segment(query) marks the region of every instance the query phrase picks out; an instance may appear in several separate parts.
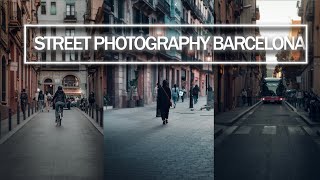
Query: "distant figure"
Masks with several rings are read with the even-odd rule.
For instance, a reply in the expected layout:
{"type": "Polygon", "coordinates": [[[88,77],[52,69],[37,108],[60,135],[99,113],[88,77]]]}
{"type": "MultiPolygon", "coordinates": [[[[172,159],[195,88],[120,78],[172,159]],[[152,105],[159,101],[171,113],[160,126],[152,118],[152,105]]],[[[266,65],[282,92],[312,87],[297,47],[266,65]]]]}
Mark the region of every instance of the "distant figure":
{"type": "Polygon", "coordinates": [[[195,86],[192,91],[194,103],[195,105],[198,101],[198,98],[200,89],[197,84],[196,86],[195,84],[195,86]]]}
{"type": "Polygon", "coordinates": [[[244,87],[242,91],[241,90],[242,104],[244,105],[246,102],[247,96],[247,92],[244,87]]]}
{"type": "Polygon", "coordinates": [[[51,103],[52,99],[52,95],[48,92],[46,92],[46,109],[48,113],[49,111],[49,110],[51,103]]]}
{"type": "Polygon", "coordinates": [[[252,92],[251,88],[248,88],[247,92],[247,96],[248,106],[252,106],[252,92]]]}
{"type": "Polygon", "coordinates": [[[169,86],[168,88],[168,83],[165,79],[163,82],[163,84],[160,88],[159,86],[158,94],[158,98],[160,110],[163,123],[164,124],[168,123],[169,110],[172,105],[171,100],[171,92],[169,86]]]}
{"type": "Polygon", "coordinates": [[[183,86],[179,93],[179,95],[181,98],[182,102],[184,102],[184,96],[186,92],[186,90],[184,86],[183,86]]]}
{"type": "Polygon", "coordinates": [[[171,92],[174,105],[174,109],[176,107],[176,103],[178,99],[179,95],[179,87],[178,89],[175,83],[174,86],[172,89],[172,94],[171,92]]]}
{"type": "Polygon", "coordinates": [[[28,96],[25,89],[24,88],[21,92],[20,97],[21,110],[23,114],[24,120],[25,118],[26,105],[28,104],[28,96]]]}
{"type": "Polygon", "coordinates": [[[89,96],[89,103],[91,108],[93,108],[95,101],[95,97],[94,92],[91,92],[89,96]]]}
{"type": "Polygon", "coordinates": [[[43,112],[44,101],[45,99],[45,95],[44,95],[42,90],[40,90],[38,97],[38,104],[41,112],[43,112]]]}
{"type": "Polygon", "coordinates": [[[300,89],[297,93],[298,107],[300,108],[303,104],[304,95],[302,91],[300,89]]]}

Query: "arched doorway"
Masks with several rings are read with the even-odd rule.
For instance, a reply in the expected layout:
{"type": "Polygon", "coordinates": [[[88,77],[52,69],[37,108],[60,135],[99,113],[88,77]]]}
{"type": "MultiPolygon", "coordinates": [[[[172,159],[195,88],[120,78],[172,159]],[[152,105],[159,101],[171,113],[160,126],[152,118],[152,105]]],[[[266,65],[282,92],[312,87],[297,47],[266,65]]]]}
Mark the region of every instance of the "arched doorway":
{"type": "Polygon", "coordinates": [[[62,81],[62,85],[65,87],[79,87],[79,80],[76,76],[72,75],[68,75],[64,77],[62,81]]]}
{"type": "Polygon", "coordinates": [[[48,92],[52,95],[54,92],[54,87],[53,80],[49,78],[48,78],[46,79],[45,79],[43,83],[44,85],[44,92],[48,92]]]}

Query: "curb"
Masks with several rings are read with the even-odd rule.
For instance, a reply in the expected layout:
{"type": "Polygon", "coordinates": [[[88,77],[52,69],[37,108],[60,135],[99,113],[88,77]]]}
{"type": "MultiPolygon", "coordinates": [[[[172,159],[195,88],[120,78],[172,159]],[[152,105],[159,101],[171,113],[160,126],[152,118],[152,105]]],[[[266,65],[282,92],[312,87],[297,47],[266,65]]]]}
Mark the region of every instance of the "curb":
{"type": "Polygon", "coordinates": [[[232,118],[231,122],[220,122],[218,123],[217,121],[217,124],[230,126],[237,122],[239,119],[250,111],[255,108],[262,103],[261,99],[260,101],[250,107],[236,116],[237,117],[232,118]]]}
{"type": "Polygon", "coordinates": [[[94,127],[103,135],[103,128],[102,128],[98,125],[94,119],[93,119],[88,115],[82,111],[78,108],[76,108],[77,110],[78,111],[89,120],[94,127]]]}
{"type": "Polygon", "coordinates": [[[38,112],[36,112],[25,120],[19,121],[22,122],[11,131],[7,133],[7,134],[0,138],[0,144],[3,144],[4,143],[17,132],[21,129],[30,121],[36,116],[40,113],[38,112]]]}
{"type": "Polygon", "coordinates": [[[224,131],[224,129],[222,128],[214,132],[214,139],[215,139],[221,135],[224,131]]]}
{"type": "Polygon", "coordinates": [[[286,101],[285,100],[286,105],[292,109],[296,114],[300,116],[303,121],[310,126],[320,126],[320,123],[319,122],[315,122],[311,120],[306,116],[298,112],[296,108],[294,108],[291,104],[286,101]]]}

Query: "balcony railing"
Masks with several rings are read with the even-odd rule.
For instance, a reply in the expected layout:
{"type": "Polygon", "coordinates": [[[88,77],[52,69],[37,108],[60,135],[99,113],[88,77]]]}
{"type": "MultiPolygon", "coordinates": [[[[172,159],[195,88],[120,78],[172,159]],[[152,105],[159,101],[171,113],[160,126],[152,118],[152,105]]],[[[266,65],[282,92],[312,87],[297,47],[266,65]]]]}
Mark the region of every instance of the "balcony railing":
{"type": "Polygon", "coordinates": [[[66,11],[68,12],[64,12],[64,22],[76,22],[77,20],[77,12],[73,11],[66,11]]]}
{"type": "Polygon", "coordinates": [[[10,16],[9,17],[9,25],[12,26],[21,26],[22,24],[22,12],[20,8],[17,3],[18,2],[10,2],[9,7],[9,12],[10,16]]]}
{"type": "Polygon", "coordinates": [[[169,3],[165,0],[158,0],[158,2],[156,6],[157,10],[158,9],[165,14],[169,15],[170,13],[170,7],[169,3]]]}
{"type": "Polygon", "coordinates": [[[154,0],[136,0],[135,2],[134,0],[134,5],[140,9],[146,11],[150,13],[153,11],[154,11],[154,0]]]}

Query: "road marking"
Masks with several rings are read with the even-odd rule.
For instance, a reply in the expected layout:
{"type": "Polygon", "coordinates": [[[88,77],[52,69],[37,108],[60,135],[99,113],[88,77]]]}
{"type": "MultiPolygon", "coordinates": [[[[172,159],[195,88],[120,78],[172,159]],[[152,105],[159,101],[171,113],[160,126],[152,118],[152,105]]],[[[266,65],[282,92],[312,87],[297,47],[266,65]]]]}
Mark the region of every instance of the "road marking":
{"type": "Polygon", "coordinates": [[[227,135],[231,134],[239,127],[237,126],[232,126],[226,130],[225,133],[227,135]]]}
{"type": "Polygon", "coordinates": [[[288,127],[288,131],[290,135],[305,135],[303,131],[300,126],[288,126],[287,129],[288,127]]]}
{"type": "Polygon", "coordinates": [[[262,129],[262,134],[272,134],[272,135],[276,134],[276,126],[264,126],[263,131],[262,129]]]}
{"type": "Polygon", "coordinates": [[[302,127],[308,135],[313,136],[317,136],[317,135],[310,127],[306,126],[302,126],[302,127]]]}
{"type": "Polygon", "coordinates": [[[242,126],[233,134],[249,134],[252,128],[253,127],[246,126],[242,126]]]}

